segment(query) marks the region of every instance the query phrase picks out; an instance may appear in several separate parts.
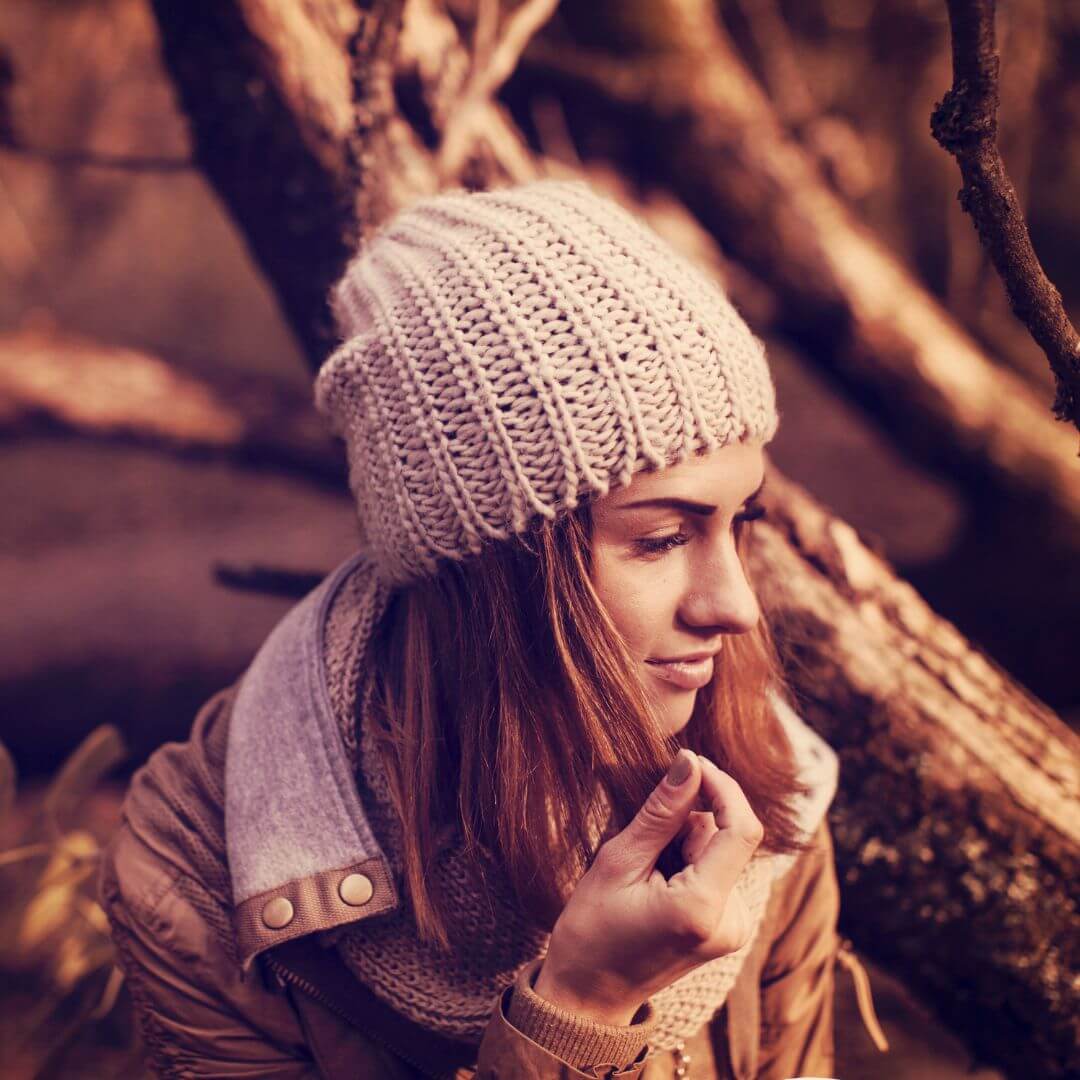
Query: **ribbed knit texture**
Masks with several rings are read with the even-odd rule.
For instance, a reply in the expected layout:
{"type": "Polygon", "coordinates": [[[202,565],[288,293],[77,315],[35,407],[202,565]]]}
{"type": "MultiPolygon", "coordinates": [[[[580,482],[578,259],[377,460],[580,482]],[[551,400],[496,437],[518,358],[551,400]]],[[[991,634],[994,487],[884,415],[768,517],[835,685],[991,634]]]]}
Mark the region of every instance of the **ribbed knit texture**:
{"type": "Polygon", "coordinates": [[[542,962],[534,961],[521,972],[515,984],[506,1018],[516,1027],[555,1056],[576,1066],[605,1063],[622,1066],[634,1060],[650,1038],[655,1021],[655,1012],[648,1003],[644,1003],[627,1025],[600,1024],[561,1008],[537,995],[532,987],[542,962]]]}
{"type": "Polygon", "coordinates": [[[352,487],[359,511],[361,542],[386,582],[399,584],[433,572],[442,558],[464,558],[489,541],[499,540],[629,481],[638,469],[670,465],[696,452],[748,439],[770,440],[778,425],[774,389],[762,347],[717,285],[624,209],[577,181],[546,180],[486,193],[451,192],[421,200],[383,226],[348,267],[332,296],[343,343],[324,364],[316,381],[316,402],[346,442],[352,487]]]}

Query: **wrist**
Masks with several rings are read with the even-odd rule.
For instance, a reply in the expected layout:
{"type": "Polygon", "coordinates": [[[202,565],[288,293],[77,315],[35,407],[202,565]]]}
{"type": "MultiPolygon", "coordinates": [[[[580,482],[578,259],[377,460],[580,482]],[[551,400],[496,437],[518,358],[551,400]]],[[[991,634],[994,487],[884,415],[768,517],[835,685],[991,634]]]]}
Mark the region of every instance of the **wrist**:
{"type": "Polygon", "coordinates": [[[532,987],[534,993],[547,1002],[559,1008],[585,1017],[597,1023],[613,1026],[630,1026],[644,1002],[629,1003],[606,1000],[588,988],[576,986],[573,980],[561,979],[552,971],[550,964],[544,963],[540,968],[532,987]]]}

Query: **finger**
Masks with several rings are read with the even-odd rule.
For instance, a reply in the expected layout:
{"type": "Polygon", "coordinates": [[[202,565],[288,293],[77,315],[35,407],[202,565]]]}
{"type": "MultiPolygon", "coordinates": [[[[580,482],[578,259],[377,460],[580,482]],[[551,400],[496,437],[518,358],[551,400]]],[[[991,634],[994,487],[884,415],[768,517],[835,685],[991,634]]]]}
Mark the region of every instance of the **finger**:
{"type": "Polygon", "coordinates": [[[732,775],[721,769],[705,756],[697,755],[702,771],[702,779],[699,791],[699,798],[713,815],[719,830],[748,824],[757,820],[742,788],[732,775]]]}
{"type": "Polygon", "coordinates": [[[717,890],[720,895],[728,895],[745,865],[753,855],[762,838],[763,830],[744,793],[736,780],[707,759],[702,758],[702,789],[710,803],[718,831],[710,838],[697,857],[687,869],[711,891],[717,890]]]}
{"type": "Polygon", "coordinates": [[[681,748],[667,774],[652,791],[639,811],[626,827],[603,847],[604,862],[631,880],[644,880],[651,874],[662,851],[679,833],[687,821],[700,787],[702,774],[701,760],[691,751],[681,748]]]}
{"type": "Polygon", "coordinates": [[[695,811],[691,813],[682,836],[681,851],[684,863],[688,864],[697,860],[711,839],[718,831],[713,814],[695,811]]]}

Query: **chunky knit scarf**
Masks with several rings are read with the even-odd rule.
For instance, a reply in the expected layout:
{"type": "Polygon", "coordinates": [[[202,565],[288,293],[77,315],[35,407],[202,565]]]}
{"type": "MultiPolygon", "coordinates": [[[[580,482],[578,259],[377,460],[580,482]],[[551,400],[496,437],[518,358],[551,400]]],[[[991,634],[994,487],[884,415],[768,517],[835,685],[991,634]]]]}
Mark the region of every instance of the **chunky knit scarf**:
{"type": "MultiPolygon", "coordinates": [[[[452,940],[465,943],[448,955],[420,941],[407,902],[389,914],[353,924],[339,941],[340,952],[355,976],[395,1010],[431,1031],[478,1045],[491,1014],[494,999],[514,981],[520,969],[546,951],[549,935],[528,921],[514,904],[508,887],[495,874],[492,888],[481,892],[464,866],[460,849],[446,849],[431,870],[437,888],[451,898],[452,940]]],[[[374,683],[357,643],[367,641],[373,621],[386,604],[382,588],[359,574],[342,589],[330,615],[324,642],[331,700],[347,747],[353,755],[360,799],[404,896],[402,833],[372,733],[371,700],[374,683]]],[[[752,858],[737,883],[755,925],[751,940],[738,952],[707,962],[651,998],[657,1020],[651,1043],[656,1049],[669,1050],[690,1037],[721,1008],[758,933],[773,883],[791,867],[795,857],[765,853],[752,858]]],[[[836,757],[826,744],[778,698],[774,700],[800,765],[800,777],[812,790],[795,808],[806,833],[816,828],[836,788],[836,757]]]]}

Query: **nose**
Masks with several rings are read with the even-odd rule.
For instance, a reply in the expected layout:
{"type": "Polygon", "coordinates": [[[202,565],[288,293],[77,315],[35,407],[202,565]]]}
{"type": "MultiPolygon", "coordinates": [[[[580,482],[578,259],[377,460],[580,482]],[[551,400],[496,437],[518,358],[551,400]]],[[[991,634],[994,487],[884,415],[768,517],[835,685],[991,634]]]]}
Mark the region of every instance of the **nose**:
{"type": "Polygon", "coordinates": [[[756,595],[747,578],[733,542],[729,540],[719,552],[693,573],[693,581],[685,592],[679,607],[679,616],[684,625],[700,634],[707,633],[739,634],[753,630],[760,617],[760,608],[756,595]]]}

